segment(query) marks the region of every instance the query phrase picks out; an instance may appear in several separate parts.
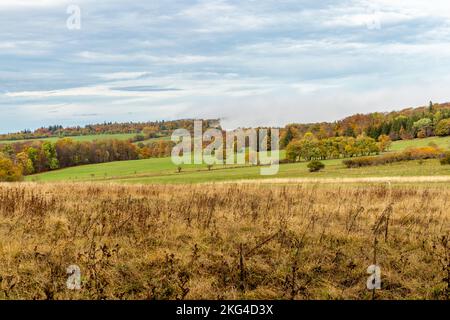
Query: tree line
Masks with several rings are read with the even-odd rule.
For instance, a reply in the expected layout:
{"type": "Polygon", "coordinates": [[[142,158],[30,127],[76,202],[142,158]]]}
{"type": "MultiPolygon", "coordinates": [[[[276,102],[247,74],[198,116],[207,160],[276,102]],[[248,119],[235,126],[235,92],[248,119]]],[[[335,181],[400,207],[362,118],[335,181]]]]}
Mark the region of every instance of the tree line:
{"type": "Polygon", "coordinates": [[[87,164],[92,164],[119,161],[143,159],[158,157],[165,157],[169,156],[174,143],[170,141],[163,141],[151,142],[146,144],[136,145],[128,141],[124,141],[115,139],[88,141],[75,141],[69,138],[58,139],[58,142],[42,141],[23,142],[11,144],[0,145],[0,181],[15,181],[20,180],[23,175],[29,175],[58,169],[87,164]]]}
{"type": "Polygon", "coordinates": [[[309,132],[319,139],[323,139],[335,137],[351,137],[355,138],[361,135],[365,135],[376,140],[383,135],[389,136],[391,140],[404,140],[418,138],[423,138],[433,136],[445,136],[450,135],[450,103],[440,104],[434,104],[430,102],[429,106],[416,108],[410,108],[395,112],[385,113],[356,114],[339,121],[307,124],[293,124],[287,125],[282,131],[281,144],[284,149],[293,140],[302,138],[305,134],[309,132]]]}
{"type": "Polygon", "coordinates": [[[286,157],[287,161],[294,162],[303,160],[307,161],[346,158],[358,156],[366,156],[386,151],[390,148],[392,142],[388,135],[382,135],[376,140],[368,136],[361,135],[356,138],[352,137],[338,137],[319,139],[310,132],[307,132],[302,139],[296,139],[291,141],[286,148],[286,157]]]}

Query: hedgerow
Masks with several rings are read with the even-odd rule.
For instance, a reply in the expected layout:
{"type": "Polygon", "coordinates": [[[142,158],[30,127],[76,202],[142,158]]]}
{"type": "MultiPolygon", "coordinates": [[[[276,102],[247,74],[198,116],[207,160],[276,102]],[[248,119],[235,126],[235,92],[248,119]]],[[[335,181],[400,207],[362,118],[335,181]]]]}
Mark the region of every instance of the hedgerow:
{"type": "Polygon", "coordinates": [[[379,156],[365,157],[361,157],[350,159],[344,160],[343,163],[347,168],[355,168],[360,167],[381,165],[398,162],[404,161],[417,160],[434,159],[443,157],[445,153],[442,149],[432,146],[425,147],[409,148],[401,152],[391,153],[379,156]]]}

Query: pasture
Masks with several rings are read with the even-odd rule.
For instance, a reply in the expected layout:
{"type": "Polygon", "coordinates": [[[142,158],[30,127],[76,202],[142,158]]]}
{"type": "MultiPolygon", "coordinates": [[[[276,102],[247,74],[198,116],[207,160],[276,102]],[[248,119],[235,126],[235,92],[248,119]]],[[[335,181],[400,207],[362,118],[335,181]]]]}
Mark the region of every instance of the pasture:
{"type": "MultiPolygon", "coordinates": [[[[280,172],[275,176],[260,176],[260,167],[252,166],[233,166],[215,165],[209,170],[206,165],[182,165],[182,171],[178,173],[177,166],[173,164],[170,158],[154,158],[152,159],[117,162],[81,166],[48,172],[26,177],[26,181],[37,181],[41,182],[52,181],[110,181],[125,183],[193,183],[212,182],[232,180],[259,179],[286,178],[341,178],[345,177],[356,178],[367,177],[410,176],[445,176],[450,175],[450,167],[440,165],[438,160],[415,161],[401,162],[388,165],[349,169],[342,164],[342,159],[326,160],[322,161],[326,166],[322,172],[310,173],[305,162],[280,165],[280,172]]],[[[425,146],[432,142],[444,148],[450,141],[450,137],[442,138],[419,139],[408,141],[398,141],[393,143],[392,150],[399,151],[412,146],[425,146]]],[[[280,159],[284,158],[284,151],[280,152],[280,159]]]]}
{"type": "Polygon", "coordinates": [[[422,147],[427,146],[431,143],[435,144],[440,147],[447,150],[450,150],[450,136],[445,136],[447,137],[432,137],[420,139],[406,140],[402,140],[393,142],[391,149],[391,151],[401,151],[409,147],[422,147]]]}

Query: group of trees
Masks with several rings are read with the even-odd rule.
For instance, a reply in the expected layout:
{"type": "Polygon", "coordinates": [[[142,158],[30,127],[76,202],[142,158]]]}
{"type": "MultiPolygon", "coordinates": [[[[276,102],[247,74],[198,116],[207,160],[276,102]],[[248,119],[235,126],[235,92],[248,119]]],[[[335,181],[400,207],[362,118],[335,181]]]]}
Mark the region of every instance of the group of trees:
{"type": "Polygon", "coordinates": [[[303,160],[307,161],[316,160],[335,159],[343,157],[366,156],[388,150],[391,144],[391,141],[389,137],[385,135],[380,136],[377,141],[373,138],[361,135],[356,138],[350,137],[339,137],[319,139],[311,133],[306,133],[302,139],[296,139],[291,141],[286,148],[286,158],[290,161],[297,162],[295,161],[303,160]]]}
{"type": "Polygon", "coordinates": [[[28,175],[63,168],[86,164],[91,164],[118,161],[143,159],[169,156],[173,145],[172,141],[161,141],[139,145],[135,145],[129,141],[113,140],[78,141],[68,138],[63,138],[54,143],[47,141],[37,141],[0,145],[0,181],[15,181],[20,180],[23,175],[28,175]]]}
{"type": "Polygon", "coordinates": [[[290,124],[282,131],[281,146],[286,147],[293,140],[302,138],[307,132],[311,132],[314,136],[320,139],[335,137],[357,137],[361,135],[365,135],[376,140],[383,135],[389,136],[393,140],[401,140],[417,138],[422,138],[436,135],[443,136],[450,135],[450,104],[434,104],[430,102],[429,106],[425,107],[405,109],[397,112],[383,113],[357,114],[332,123],[325,122],[321,123],[303,124],[290,124]]]}
{"type": "Polygon", "coordinates": [[[157,158],[170,156],[172,149],[175,144],[171,141],[159,140],[161,141],[157,141],[146,143],[147,144],[142,143],[138,143],[138,155],[139,159],[157,158]]]}
{"type": "Polygon", "coordinates": [[[59,164],[59,168],[63,168],[85,164],[90,164],[116,161],[133,160],[138,159],[138,148],[133,144],[127,141],[115,140],[98,140],[90,142],[84,141],[83,142],[75,141],[69,138],[64,138],[57,141],[54,145],[57,159],[59,164]]]}
{"type": "Polygon", "coordinates": [[[390,121],[384,122],[377,126],[369,126],[366,131],[366,134],[375,138],[381,134],[387,134],[394,140],[403,140],[415,138],[424,138],[438,135],[443,136],[450,135],[450,110],[442,110],[434,112],[430,105],[430,111],[412,115],[410,116],[399,115],[390,121]]]}

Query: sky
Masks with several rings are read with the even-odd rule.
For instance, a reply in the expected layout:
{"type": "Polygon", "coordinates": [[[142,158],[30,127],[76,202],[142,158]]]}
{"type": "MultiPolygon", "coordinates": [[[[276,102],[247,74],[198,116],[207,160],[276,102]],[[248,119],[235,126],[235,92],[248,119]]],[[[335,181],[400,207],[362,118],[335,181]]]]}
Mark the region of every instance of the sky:
{"type": "Polygon", "coordinates": [[[184,118],[220,118],[225,128],[262,125],[279,126],[295,122],[333,121],[352,114],[394,110],[436,102],[450,102],[450,4],[445,0],[344,0],[340,1],[290,0],[127,1],[121,0],[0,0],[0,132],[5,133],[57,124],[68,126],[107,122],[168,120],[184,118]]]}

